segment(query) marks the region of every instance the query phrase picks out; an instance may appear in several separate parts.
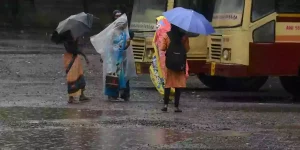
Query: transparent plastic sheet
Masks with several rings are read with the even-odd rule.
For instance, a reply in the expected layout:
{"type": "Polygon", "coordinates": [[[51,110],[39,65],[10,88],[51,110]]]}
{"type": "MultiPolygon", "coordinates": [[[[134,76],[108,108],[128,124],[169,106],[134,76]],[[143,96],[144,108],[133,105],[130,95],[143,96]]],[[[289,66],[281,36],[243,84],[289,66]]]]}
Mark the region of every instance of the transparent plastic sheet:
{"type": "MultiPolygon", "coordinates": [[[[135,63],[133,54],[133,50],[131,46],[130,46],[125,50],[119,50],[120,45],[113,42],[115,38],[119,36],[122,32],[126,32],[126,40],[130,38],[129,33],[126,14],[124,14],[112,23],[106,28],[98,34],[91,37],[90,39],[92,44],[96,50],[101,56],[103,61],[103,87],[105,87],[106,79],[105,77],[110,73],[115,73],[117,70],[117,65],[115,64],[119,63],[117,57],[118,59],[118,54],[122,53],[122,61],[120,65],[121,68],[124,72],[126,82],[132,78],[137,76],[135,67],[135,63]],[[124,29],[120,29],[121,26],[124,26],[124,24],[126,25],[124,29]]],[[[125,42],[127,41],[122,41],[119,43],[125,42]]],[[[105,90],[105,88],[102,89],[105,90]]]]}

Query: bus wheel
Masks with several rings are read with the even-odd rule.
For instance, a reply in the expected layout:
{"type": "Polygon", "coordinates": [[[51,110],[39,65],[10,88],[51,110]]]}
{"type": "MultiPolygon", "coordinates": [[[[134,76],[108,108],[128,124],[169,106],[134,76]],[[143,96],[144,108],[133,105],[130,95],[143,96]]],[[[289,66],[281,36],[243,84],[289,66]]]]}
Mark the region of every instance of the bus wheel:
{"type": "Polygon", "coordinates": [[[267,75],[265,78],[265,76],[263,77],[252,77],[234,78],[228,78],[226,79],[227,89],[233,91],[257,91],[267,82],[268,78],[267,75]]]}
{"type": "Polygon", "coordinates": [[[199,74],[198,77],[199,80],[206,86],[214,90],[225,90],[226,86],[225,81],[226,83],[226,79],[224,77],[210,76],[203,74],[199,74]]]}
{"type": "Polygon", "coordinates": [[[300,91],[299,93],[300,85],[300,77],[298,76],[283,76],[285,77],[280,77],[280,80],[282,85],[285,90],[296,98],[300,98],[300,91]]]}

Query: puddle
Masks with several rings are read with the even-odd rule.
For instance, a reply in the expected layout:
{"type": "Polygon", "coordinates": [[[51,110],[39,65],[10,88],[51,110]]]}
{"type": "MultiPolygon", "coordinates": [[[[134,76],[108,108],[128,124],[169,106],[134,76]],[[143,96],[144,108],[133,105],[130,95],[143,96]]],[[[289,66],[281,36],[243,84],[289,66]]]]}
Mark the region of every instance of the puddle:
{"type": "Polygon", "coordinates": [[[295,106],[286,106],[276,105],[269,106],[257,105],[253,105],[251,106],[240,106],[224,107],[220,107],[214,108],[215,110],[230,111],[235,111],[252,112],[257,112],[261,113],[266,112],[277,113],[275,112],[288,113],[286,112],[293,113],[300,113],[299,105],[298,108],[295,104],[295,106]]]}
{"type": "Polygon", "coordinates": [[[0,143],[5,146],[7,146],[3,148],[26,149],[70,149],[129,149],[138,148],[151,146],[156,145],[167,145],[185,140],[192,135],[171,130],[144,127],[142,128],[100,128],[56,128],[40,129],[20,130],[0,132],[0,143]]]}
{"type": "Polygon", "coordinates": [[[157,145],[167,145],[186,140],[194,135],[181,130],[165,129],[159,127],[131,124],[104,124],[100,121],[102,116],[108,116],[113,120],[114,116],[125,116],[135,112],[131,111],[117,110],[112,111],[108,110],[90,110],[66,108],[37,108],[15,107],[10,107],[6,108],[0,108],[0,119],[4,122],[2,122],[0,133],[0,148],[9,149],[124,149],[141,148],[157,145]]]}
{"type": "Polygon", "coordinates": [[[242,93],[246,95],[242,96],[240,95],[238,96],[215,96],[214,99],[219,102],[231,102],[248,103],[257,103],[261,102],[268,103],[287,103],[288,97],[284,96],[275,96],[259,95],[259,93],[254,93],[256,94],[255,96],[251,95],[247,95],[246,93],[242,93]]]}
{"type": "Polygon", "coordinates": [[[276,129],[280,129],[293,130],[299,130],[300,132],[300,124],[292,124],[290,125],[280,125],[276,126],[276,129]]]}
{"type": "Polygon", "coordinates": [[[16,107],[9,107],[7,108],[0,108],[0,120],[45,120],[66,119],[91,119],[98,118],[102,116],[125,116],[129,114],[131,112],[124,110],[92,110],[82,109],[62,108],[36,108],[16,107]]]}

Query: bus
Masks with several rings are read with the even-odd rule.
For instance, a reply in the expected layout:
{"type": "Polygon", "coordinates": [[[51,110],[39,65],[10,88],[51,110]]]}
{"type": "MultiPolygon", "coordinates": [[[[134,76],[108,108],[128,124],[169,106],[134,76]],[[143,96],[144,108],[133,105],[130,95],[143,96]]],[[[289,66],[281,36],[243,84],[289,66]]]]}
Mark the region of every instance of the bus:
{"type": "MultiPolygon", "coordinates": [[[[136,64],[136,69],[138,74],[149,74],[149,68],[151,64],[154,52],[154,48],[152,44],[154,35],[156,28],[156,17],[161,16],[163,12],[174,8],[175,7],[182,7],[192,9],[204,15],[208,20],[212,19],[213,5],[210,0],[134,0],[132,14],[131,18],[130,29],[134,32],[135,36],[132,41],[132,45],[136,64]]],[[[207,45],[207,36],[200,36],[196,37],[190,38],[190,45],[191,49],[187,56],[188,61],[189,65],[189,69],[190,73],[195,74],[203,73],[205,72],[204,68],[208,54],[207,45]]]]}
{"type": "Polygon", "coordinates": [[[300,47],[300,0],[214,0],[215,4],[212,23],[217,33],[208,36],[208,50],[209,52],[206,66],[207,70],[204,76],[210,79],[210,84],[216,86],[224,87],[233,90],[259,90],[265,83],[269,76],[275,76],[280,78],[281,83],[285,90],[295,96],[299,97],[300,81],[300,50],[297,49],[300,47]]]}

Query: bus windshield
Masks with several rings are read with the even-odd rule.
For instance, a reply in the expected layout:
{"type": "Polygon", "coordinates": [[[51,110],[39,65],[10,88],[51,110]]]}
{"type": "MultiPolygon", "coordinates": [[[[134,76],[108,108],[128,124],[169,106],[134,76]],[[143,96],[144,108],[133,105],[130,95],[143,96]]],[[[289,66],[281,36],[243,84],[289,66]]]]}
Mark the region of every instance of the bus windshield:
{"type": "Polygon", "coordinates": [[[167,0],[134,0],[134,4],[132,14],[130,28],[131,29],[134,31],[155,31],[156,29],[156,17],[161,16],[164,11],[165,11],[166,3],[167,0]]]}
{"type": "Polygon", "coordinates": [[[242,19],[245,2],[244,0],[216,0],[215,2],[215,6],[213,16],[212,25],[215,27],[233,27],[240,26],[242,23],[242,19]]]}

